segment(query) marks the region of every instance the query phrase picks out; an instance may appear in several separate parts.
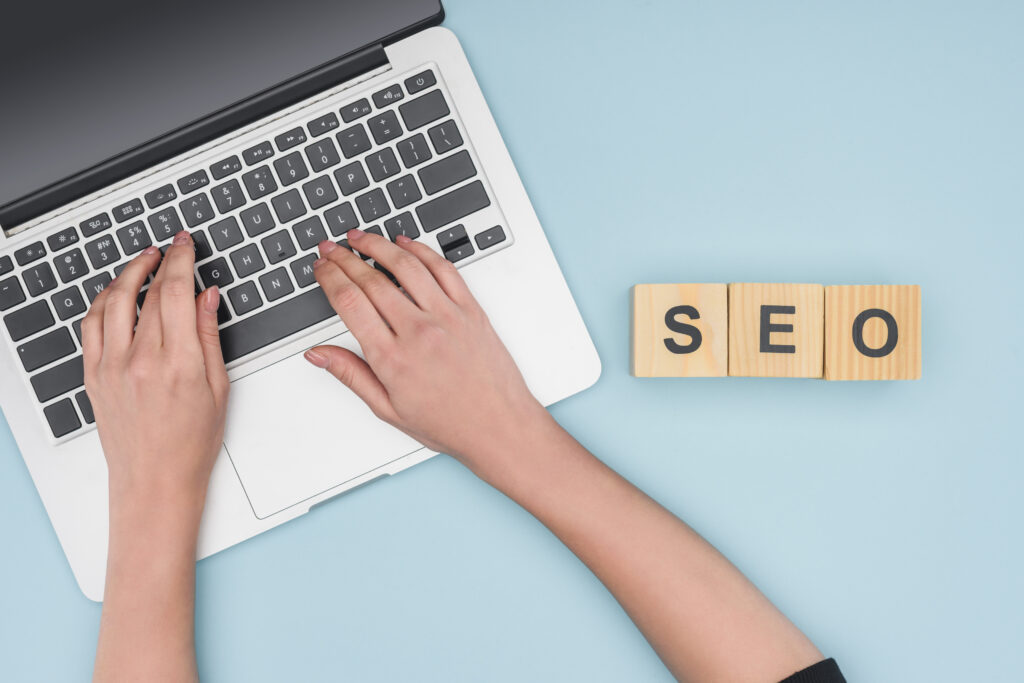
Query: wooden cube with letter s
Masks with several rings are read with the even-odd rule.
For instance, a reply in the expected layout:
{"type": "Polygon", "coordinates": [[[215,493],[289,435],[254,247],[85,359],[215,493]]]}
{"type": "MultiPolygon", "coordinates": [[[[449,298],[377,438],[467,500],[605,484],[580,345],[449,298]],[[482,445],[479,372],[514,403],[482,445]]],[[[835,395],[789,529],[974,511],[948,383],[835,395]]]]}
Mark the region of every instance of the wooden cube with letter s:
{"type": "Polygon", "coordinates": [[[727,284],[638,284],[633,287],[633,303],[632,374],[637,377],[723,377],[728,375],[728,301],[727,284]]]}

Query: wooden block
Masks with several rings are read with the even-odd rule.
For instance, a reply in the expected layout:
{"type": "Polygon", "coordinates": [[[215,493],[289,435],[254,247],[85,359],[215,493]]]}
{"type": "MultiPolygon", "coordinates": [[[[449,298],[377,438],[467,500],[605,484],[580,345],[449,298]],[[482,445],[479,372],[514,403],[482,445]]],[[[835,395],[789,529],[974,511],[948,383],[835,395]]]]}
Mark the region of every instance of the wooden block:
{"type": "Polygon", "coordinates": [[[818,284],[778,284],[730,283],[729,288],[729,376],[737,376],[821,378],[823,373],[824,315],[824,287],[818,284]]]}
{"type": "Polygon", "coordinates": [[[637,284],[633,289],[632,375],[640,377],[727,377],[728,361],[728,293],[726,284],[637,284]]]}
{"type": "Polygon", "coordinates": [[[825,378],[829,380],[882,380],[919,379],[921,375],[921,311],[920,288],[915,285],[864,285],[860,286],[830,286],[825,288],[825,333],[826,339],[825,378]]]}

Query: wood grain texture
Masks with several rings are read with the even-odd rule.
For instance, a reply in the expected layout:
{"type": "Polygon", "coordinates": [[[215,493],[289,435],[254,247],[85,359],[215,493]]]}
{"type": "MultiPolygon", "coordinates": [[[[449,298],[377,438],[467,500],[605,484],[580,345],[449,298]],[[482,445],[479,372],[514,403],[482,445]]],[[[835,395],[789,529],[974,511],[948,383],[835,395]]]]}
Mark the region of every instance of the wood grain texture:
{"type": "Polygon", "coordinates": [[[855,286],[830,286],[825,288],[825,331],[826,339],[825,378],[829,380],[912,380],[921,378],[921,302],[919,285],[859,285],[855,286]],[[895,323],[896,336],[895,345],[883,356],[873,357],[858,349],[854,337],[855,320],[863,314],[863,320],[858,332],[865,349],[879,353],[887,351],[887,342],[891,344],[889,323],[895,323]],[[893,319],[888,322],[883,316],[863,313],[873,309],[887,312],[893,319]]]}
{"type": "Polygon", "coordinates": [[[728,292],[726,284],[638,284],[633,287],[632,375],[639,377],[723,377],[728,375],[728,292]],[[668,328],[665,315],[676,306],[692,306],[699,317],[695,318],[677,310],[672,316],[673,320],[696,328],[700,336],[700,343],[696,346],[694,336],[668,328]],[[683,353],[677,352],[688,347],[696,347],[691,351],[683,353]]]}
{"type": "Polygon", "coordinates": [[[824,345],[824,288],[821,284],[747,283],[730,283],[729,288],[729,376],[822,378],[823,373],[824,345]],[[792,325],[792,332],[774,331],[767,336],[771,345],[794,347],[794,352],[762,352],[762,306],[792,306],[796,309],[793,314],[775,313],[769,318],[772,325],[792,325]]]}

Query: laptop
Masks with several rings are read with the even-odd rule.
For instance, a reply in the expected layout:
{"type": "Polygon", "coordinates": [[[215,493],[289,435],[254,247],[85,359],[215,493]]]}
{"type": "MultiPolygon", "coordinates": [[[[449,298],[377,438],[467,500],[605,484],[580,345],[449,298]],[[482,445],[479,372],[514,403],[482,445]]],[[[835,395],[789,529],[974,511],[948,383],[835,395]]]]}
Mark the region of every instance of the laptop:
{"type": "Polygon", "coordinates": [[[348,390],[301,358],[304,349],[330,342],[359,352],[358,344],[329,306],[311,271],[321,239],[341,241],[354,226],[394,238],[405,233],[455,262],[542,403],[549,405],[593,384],[601,371],[597,354],[459,42],[445,27],[439,0],[292,0],[288,3],[182,0],[173,5],[112,0],[58,4],[42,0],[19,7],[18,28],[0,42],[0,322],[0,404],[78,583],[87,598],[102,600],[107,538],[107,472],[83,380],[80,324],[91,302],[132,257],[151,244],[163,246],[182,228],[196,240],[196,291],[218,284],[223,295],[220,313],[222,345],[233,385],[224,444],[213,471],[198,546],[201,559],[297,517],[346,491],[413,466],[436,454],[379,420],[348,390]],[[308,426],[327,422],[338,425],[331,436],[308,426]]]}

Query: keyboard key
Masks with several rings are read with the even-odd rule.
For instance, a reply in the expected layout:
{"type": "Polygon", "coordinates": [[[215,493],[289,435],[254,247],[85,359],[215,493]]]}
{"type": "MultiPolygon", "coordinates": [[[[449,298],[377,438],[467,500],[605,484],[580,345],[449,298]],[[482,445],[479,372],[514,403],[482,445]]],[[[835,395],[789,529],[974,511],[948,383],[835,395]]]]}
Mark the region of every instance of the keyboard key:
{"type": "Polygon", "coordinates": [[[58,396],[83,386],[84,382],[83,371],[83,360],[80,355],[70,360],[31,377],[31,383],[39,401],[44,403],[58,396]]]}
{"type": "Polygon", "coordinates": [[[428,166],[423,167],[418,173],[421,182],[426,193],[432,195],[455,185],[476,175],[477,171],[468,151],[464,150],[453,155],[448,156],[428,166]]]}
{"type": "Polygon", "coordinates": [[[117,230],[117,237],[126,256],[136,254],[152,244],[150,238],[141,221],[136,222],[117,230]]]}
{"type": "Polygon", "coordinates": [[[448,115],[450,111],[441,90],[434,90],[427,94],[412,100],[400,106],[399,110],[408,130],[414,130],[448,115]]]}
{"type": "Polygon", "coordinates": [[[474,250],[471,243],[468,241],[458,246],[449,248],[444,251],[444,256],[453,263],[460,261],[470,256],[474,253],[474,250]]]}
{"type": "Polygon", "coordinates": [[[297,189],[293,189],[273,198],[272,202],[280,224],[288,223],[306,214],[307,210],[297,189]]]}
{"type": "Polygon", "coordinates": [[[404,208],[421,199],[422,195],[411,173],[387,184],[387,189],[396,210],[404,208]]]}
{"type": "Polygon", "coordinates": [[[211,194],[218,210],[223,214],[245,205],[247,200],[237,179],[232,179],[225,183],[217,186],[211,190],[211,194]]]}
{"type": "Polygon", "coordinates": [[[55,322],[48,305],[45,300],[41,300],[8,314],[4,318],[4,322],[13,341],[18,341],[52,326],[55,322]]]}
{"type": "Polygon", "coordinates": [[[306,147],[305,152],[310,163],[312,170],[318,173],[340,163],[341,158],[333,141],[329,137],[306,147]]]}
{"type": "Polygon", "coordinates": [[[177,185],[181,193],[185,195],[204,187],[209,184],[210,180],[205,170],[200,169],[178,180],[177,185]]]}
{"type": "Polygon", "coordinates": [[[262,270],[266,267],[265,263],[256,244],[249,244],[231,253],[230,258],[239,277],[244,278],[262,270]]]}
{"type": "Polygon", "coordinates": [[[85,391],[81,391],[75,395],[75,399],[81,411],[83,418],[87,424],[93,424],[95,421],[94,412],[91,403],[85,391]]]}
{"type": "Polygon", "coordinates": [[[216,285],[223,288],[235,281],[225,258],[219,258],[209,263],[199,266],[198,273],[206,289],[216,285]]]}
{"type": "Polygon", "coordinates": [[[289,265],[296,283],[299,288],[304,288],[316,283],[313,263],[318,259],[318,254],[312,253],[297,259],[289,265]]]}
{"type": "Polygon", "coordinates": [[[307,141],[306,133],[300,126],[275,137],[275,143],[279,150],[283,152],[307,141]]]}
{"type": "Polygon", "coordinates": [[[442,250],[456,247],[469,242],[469,238],[466,230],[464,226],[460,224],[448,229],[442,231],[437,234],[438,243],[442,250]]]}
{"type": "MultiPolygon", "coordinates": [[[[172,185],[168,184],[144,195],[144,199],[147,205],[151,209],[155,209],[177,198],[177,193],[172,185]]],[[[179,185],[183,181],[179,180],[179,185]]]]}
{"type": "Polygon", "coordinates": [[[266,232],[276,226],[267,203],[262,203],[241,212],[240,216],[243,226],[250,237],[254,237],[258,235],[266,232]]]}
{"type": "Polygon", "coordinates": [[[120,276],[123,272],[130,264],[130,260],[119,264],[114,268],[113,272],[115,278],[120,276]]]}
{"type": "Polygon", "coordinates": [[[69,227],[52,235],[47,238],[47,243],[51,251],[55,252],[72,245],[79,241],[78,233],[74,227],[69,227]]]}
{"type": "Polygon", "coordinates": [[[272,302],[277,300],[293,292],[294,288],[288,275],[286,269],[282,267],[269,272],[261,276],[259,280],[267,301],[272,302]]]}
{"type": "Polygon", "coordinates": [[[251,199],[256,200],[276,191],[278,188],[274,180],[269,166],[263,166],[243,175],[242,178],[251,199]]]}
{"type": "Polygon", "coordinates": [[[43,243],[39,241],[26,246],[15,251],[14,256],[18,264],[22,266],[44,257],[46,253],[43,243]]]}
{"type": "Polygon", "coordinates": [[[311,209],[315,210],[333,203],[338,199],[338,195],[329,176],[324,175],[308,182],[303,185],[303,192],[311,209]]]}
{"type": "Polygon", "coordinates": [[[359,209],[362,218],[364,222],[370,222],[387,215],[390,213],[390,208],[384,194],[383,190],[378,188],[360,196],[356,200],[356,204],[359,209]]]}
{"type": "Polygon", "coordinates": [[[505,241],[506,237],[504,232],[502,226],[498,225],[493,227],[478,234],[475,238],[478,247],[481,251],[505,241]]]}
{"type": "Polygon", "coordinates": [[[372,110],[369,101],[365,98],[347,105],[341,109],[342,118],[345,123],[349,123],[369,114],[372,110]]]}
{"type": "Polygon", "coordinates": [[[292,229],[301,250],[309,250],[314,248],[322,241],[327,240],[327,235],[322,222],[319,216],[312,216],[312,217],[299,222],[294,225],[292,229]]]}
{"type": "Polygon", "coordinates": [[[397,148],[406,167],[410,169],[431,159],[432,155],[428,144],[425,137],[421,133],[397,143],[397,148]]]}
{"type": "Polygon", "coordinates": [[[242,242],[243,236],[237,221],[234,217],[229,217],[210,226],[209,230],[213,241],[217,249],[223,251],[242,242]]]}
{"type": "Polygon", "coordinates": [[[397,83],[372,95],[373,100],[377,108],[383,108],[388,106],[403,99],[404,94],[401,88],[397,83]]]}
{"type": "Polygon", "coordinates": [[[300,152],[294,152],[274,162],[274,167],[283,186],[288,186],[308,177],[309,173],[304,161],[300,152]]]}
{"type": "Polygon", "coordinates": [[[233,155],[212,165],[210,169],[212,175],[215,180],[219,180],[241,170],[242,165],[237,155],[233,155]]]}
{"type": "Polygon", "coordinates": [[[308,123],[307,127],[311,136],[314,137],[324,134],[339,127],[340,124],[336,115],[329,113],[308,123]]]}
{"type": "Polygon", "coordinates": [[[85,281],[83,285],[86,295],[91,304],[96,298],[106,287],[112,280],[111,276],[106,273],[102,273],[85,281]]]}
{"type": "Polygon", "coordinates": [[[51,302],[60,320],[64,321],[86,312],[86,305],[80,290],[77,285],[52,295],[51,302]]]}
{"type": "Polygon", "coordinates": [[[198,226],[211,220],[215,217],[214,208],[205,192],[185,200],[178,205],[186,223],[190,228],[198,226]]]}
{"type": "Polygon", "coordinates": [[[195,261],[198,262],[205,260],[213,255],[213,251],[208,240],[206,235],[201,229],[192,233],[192,237],[195,254],[195,261]]]}
{"type": "MultiPolygon", "coordinates": [[[[252,311],[264,305],[256,285],[253,281],[248,281],[229,291],[228,296],[237,315],[243,315],[252,311]]],[[[226,333],[243,322],[221,331],[221,344],[223,353],[225,346],[225,341],[226,333]]]]}
{"type": "Polygon", "coordinates": [[[34,297],[51,290],[58,286],[52,269],[48,263],[42,263],[26,270],[22,274],[27,289],[29,294],[34,297]]]}
{"type": "Polygon", "coordinates": [[[411,213],[406,212],[389,219],[384,222],[384,226],[391,240],[394,242],[399,235],[404,235],[412,239],[418,238],[420,234],[413,217],[411,213]]]}
{"type": "Polygon", "coordinates": [[[183,229],[182,224],[174,207],[169,207],[157,213],[152,214],[148,217],[148,221],[155,240],[160,242],[171,238],[183,229]]]}
{"type": "Polygon", "coordinates": [[[85,244],[85,249],[92,265],[96,269],[107,267],[117,262],[120,258],[120,254],[112,236],[104,236],[85,244]]]}
{"type": "Polygon", "coordinates": [[[5,275],[13,271],[14,269],[14,262],[10,256],[2,256],[0,259],[0,276],[5,275]]]}
{"type": "MultiPolygon", "coordinates": [[[[270,264],[275,264],[292,257],[297,253],[295,245],[288,232],[289,231],[282,230],[263,239],[261,243],[264,251],[270,264]]],[[[271,300],[268,295],[268,300],[271,300]]]]}
{"type": "Polygon", "coordinates": [[[269,140],[243,151],[242,156],[247,165],[253,165],[270,158],[274,155],[274,150],[269,140]]]}
{"type": "Polygon", "coordinates": [[[25,301],[26,299],[25,293],[17,277],[13,276],[0,281],[0,311],[5,311],[25,301]]]}
{"type": "Polygon", "coordinates": [[[111,220],[105,212],[80,223],[79,227],[82,232],[83,237],[90,237],[112,226],[111,220]]]}
{"type": "Polygon", "coordinates": [[[451,119],[429,129],[428,134],[438,155],[442,155],[453,149],[460,147],[463,143],[463,139],[458,128],[451,119]]]}
{"type": "Polygon", "coordinates": [[[67,283],[84,276],[88,273],[88,268],[85,261],[85,258],[80,249],[74,249],[66,253],[53,260],[62,283],[67,283]]]}
{"type": "Polygon", "coordinates": [[[371,149],[371,143],[365,129],[362,124],[357,124],[344,130],[337,134],[337,139],[344,157],[348,159],[368,151],[371,149]]]}
{"type": "Polygon", "coordinates": [[[222,325],[231,320],[231,314],[225,298],[221,295],[217,313],[218,324],[222,325]]]}
{"type": "Polygon", "coordinates": [[[231,362],[323,321],[335,317],[335,312],[320,288],[314,288],[244,320],[238,322],[221,331],[221,348],[226,362],[231,362]]]}
{"type": "Polygon", "coordinates": [[[81,328],[84,318],[76,320],[72,323],[72,327],[80,346],[82,343],[82,332],[81,328]]]}
{"type": "Polygon", "coordinates": [[[53,331],[24,344],[17,348],[18,355],[26,372],[31,372],[35,370],[67,356],[75,352],[76,346],[69,331],[65,328],[59,328],[53,331]]]}
{"type": "Polygon", "coordinates": [[[489,206],[491,203],[482,182],[478,180],[425,203],[415,208],[421,226],[427,233],[435,230],[489,206]]]}
{"type": "Polygon", "coordinates": [[[427,70],[411,77],[405,80],[405,86],[411,96],[436,84],[436,79],[434,74],[431,70],[427,70]]]}
{"type": "Polygon", "coordinates": [[[351,203],[346,202],[325,212],[324,217],[331,234],[336,237],[344,234],[351,229],[358,227],[359,223],[351,203]]]}
{"type": "Polygon", "coordinates": [[[368,124],[375,141],[379,144],[383,144],[399,137],[403,134],[402,128],[394,111],[386,111],[369,120],[368,124]]]}
{"type": "Polygon", "coordinates": [[[113,209],[114,220],[120,224],[125,222],[142,214],[144,210],[141,200],[135,199],[118,206],[113,209]]]}
{"type": "Polygon", "coordinates": [[[369,186],[369,181],[359,161],[355,161],[335,171],[334,176],[343,195],[348,196],[369,186]]]}
{"type": "Polygon", "coordinates": [[[44,414],[55,438],[60,438],[80,428],[81,423],[73,405],[71,399],[64,399],[54,404],[44,408],[44,414]]]}
{"type": "Polygon", "coordinates": [[[394,175],[400,172],[401,168],[395,155],[391,148],[385,148],[367,156],[365,160],[366,165],[371,175],[375,181],[379,182],[386,178],[394,175]]]}

